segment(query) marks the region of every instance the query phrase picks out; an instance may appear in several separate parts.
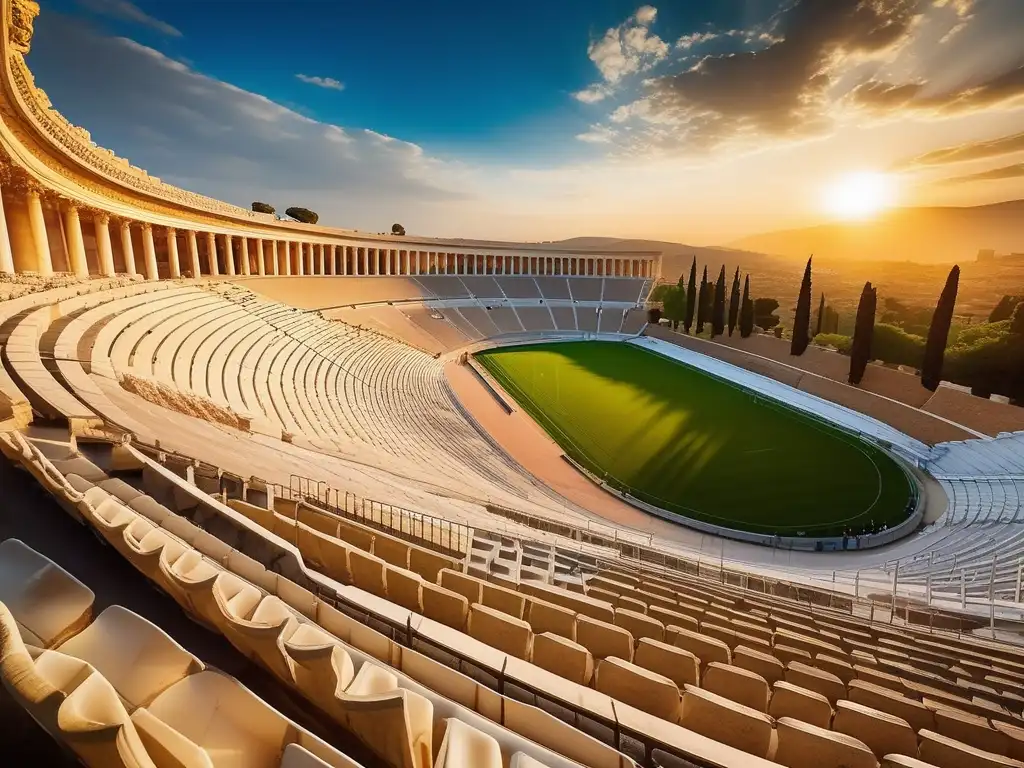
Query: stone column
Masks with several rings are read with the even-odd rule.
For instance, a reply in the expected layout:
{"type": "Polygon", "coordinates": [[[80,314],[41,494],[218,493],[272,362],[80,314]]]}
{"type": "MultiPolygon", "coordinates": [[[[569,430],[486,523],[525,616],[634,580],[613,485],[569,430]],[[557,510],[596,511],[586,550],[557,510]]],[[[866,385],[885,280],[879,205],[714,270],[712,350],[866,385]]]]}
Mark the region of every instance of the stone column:
{"type": "Polygon", "coordinates": [[[292,264],[291,259],[292,243],[289,241],[284,241],[283,265],[284,267],[283,274],[286,276],[292,276],[292,264]]]}
{"type": "Polygon", "coordinates": [[[121,242],[123,255],[125,262],[126,272],[129,276],[133,276],[137,274],[137,269],[134,254],[134,249],[131,234],[131,222],[123,219],[120,224],[121,242]]]}
{"type": "Polygon", "coordinates": [[[216,240],[216,235],[209,231],[206,235],[206,251],[209,275],[214,276],[219,276],[219,266],[217,257],[216,240]]]}
{"type": "Polygon", "coordinates": [[[316,269],[314,274],[322,276],[326,274],[325,265],[325,246],[322,244],[310,247],[316,249],[317,258],[316,269]]]}
{"type": "Polygon", "coordinates": [[[99,259],[100,273],[107,278],[115,275],[115,271],[111,240],[109,230],[109,216],[104,213],[97,213],[93,218],[99,259]]]}
{"type": "Polygon", "coordinates": [[[236,275],[234,260],[232,236],[230,235],[224,235],[226,269],[227,275],[232,276],[236,275]]]}
{"type": "Polygon", "coordinates": [[[64,212],[64,225],[67,242],[68,255],[70,271],[78,277],[88,277],[88,266],[85,252],[80,219],[77,207],[69,203],[64,212]]]}
{"type": "Polygon", "coordinates": [[[240,249],[239,253],[240,263],[240,273],[244,276],[249,276],[251,272],[249,256],[248,238],[243,235],[240,239],[240,249]]]}
{"type": "Polygon", "coordinates": [[[296,263],[297,269],[295,274],[298,276],[305,276],[305,244],[301,242],[296,243],[296,263]]]}
{"type": "Polygon", "coordinates": [[[336,251],[336,246],[332,244],[323,246],[327,249],[327,261],[328,269],[327,273],[330,277],[336,275],[336,260],[337,256],[336,251]]]}
{"type": "Polygon", "coordinates": [[[270,241],[271,245],[271,273],[274,277],[279,275],[279,261],[278,242],[276,239],[270,241]]]}
{"type": "Polygon", "coordinates": [[[32,238],[35,248],[35,270],[40,276],[48,277],[53,274],[52,262],[40,195],[36,190],[30,190],[27,194],[27,201],[32,238]]]}
{"type": "Polygon", "coordinates": [[[349,247],[346,245],[342,245],[338,247],[340,251],[339,264],[340,268],[338,274],[342,276],[346,276],[349,274],[348,265],[349,247]]]}
{"type": "Polygon", "coordinates": [[[186,234],[187,244],[191,269],[193,278],[198,278],[202,276],[196,231],[190,229],[186,234]]]}
{"type": "Polygon", "coordinates": [[[368,249],[364,247],[357,248],[357,257],[360,262],[360,266],[359,275],[365,276],[369,274],[368,269],[368,249]]]}
{"type": "Polygon", "coordinates": [[[0,188],[0,273],[5,274],[14,274],[15,270],[13,256],[2,198],[2,188],[0,188]]]}
{"type": "Polygon", "coordinates": [[[256,264],[256,274],[263,277],[266,273],[264,257],[263,239],[255,238],[253,240],[254,256],[256,264]]]}
{"type": "Polygon", "coordinates": [[[172,228],[166,228],[166,239],[168,252],[169,270],[171,278],[180,278],[180,265],[178,255],[176,230],[172,228]]]}
{"type": "Polygon", "coordinates": [[[159,279],[159,275],[152,229],[152,225],[145,221],[142,225],[143,245],[145,265],[145,276],[147,280],[155,280],[159,279]]]}

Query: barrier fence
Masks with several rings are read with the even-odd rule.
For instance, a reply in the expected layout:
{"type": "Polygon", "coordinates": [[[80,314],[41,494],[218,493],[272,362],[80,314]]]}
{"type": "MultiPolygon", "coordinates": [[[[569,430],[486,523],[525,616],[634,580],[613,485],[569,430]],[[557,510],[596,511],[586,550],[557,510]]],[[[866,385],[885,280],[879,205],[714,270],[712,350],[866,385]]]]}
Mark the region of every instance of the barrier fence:
{"type": "Polygon", "coordinates": [[[273,489],[275,498],[282,498],[315,506],[334,515],[352,520],[405,540],[425,546],[447,555],[464,557],[472,547],[473,529],[468,525],[359,496],[330,486],[327,483],[292,474],[287,488],[279,484],[268,484],[273,489]]]}

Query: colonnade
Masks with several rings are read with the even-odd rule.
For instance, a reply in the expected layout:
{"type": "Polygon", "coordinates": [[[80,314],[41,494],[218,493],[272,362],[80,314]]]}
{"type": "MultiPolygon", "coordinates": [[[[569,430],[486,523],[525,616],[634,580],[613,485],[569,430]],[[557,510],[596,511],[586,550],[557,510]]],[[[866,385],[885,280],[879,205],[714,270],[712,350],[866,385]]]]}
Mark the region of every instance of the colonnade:
{"type": "Polygon", "coordinates": [[[482,247],[471,251],[433,250],[442,244],[408,243],[402,241],[310,240],[264,233],[235,233],[176,228],[114,216],[61,200],[45,200],[38,190],[30,189],[5,201],[0,192],[0,273],[34,273],[45,277],[61,271],[85,278],[91,275],[140,274],[147,279],[211,276],[410,276],[430,274],[447,275],[552,275],[652,277],[656,274],[657,260],[650,255],[588,255],[509,248],[495,254],[482,247]]]}

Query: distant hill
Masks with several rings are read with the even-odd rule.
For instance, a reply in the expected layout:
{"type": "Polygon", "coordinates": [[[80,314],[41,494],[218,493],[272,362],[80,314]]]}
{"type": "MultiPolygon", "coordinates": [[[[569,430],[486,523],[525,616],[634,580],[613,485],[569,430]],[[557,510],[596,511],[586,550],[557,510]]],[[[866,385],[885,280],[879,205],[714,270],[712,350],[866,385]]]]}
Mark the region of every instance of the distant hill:
{"type": "Polygon", "coordinates": [[[873,221],[830,224],[806,228],[775,231],[746,237],[729,244],[733,248],[792,257],[806,257],[809,253],[828,261],[849,259],[911,261],[920,263],[969,262],[974,260],[979,249],[994,249],[997,253],[1024,252],[1024,199],[974,207],[939,207],[895,209],[873,221]]]}

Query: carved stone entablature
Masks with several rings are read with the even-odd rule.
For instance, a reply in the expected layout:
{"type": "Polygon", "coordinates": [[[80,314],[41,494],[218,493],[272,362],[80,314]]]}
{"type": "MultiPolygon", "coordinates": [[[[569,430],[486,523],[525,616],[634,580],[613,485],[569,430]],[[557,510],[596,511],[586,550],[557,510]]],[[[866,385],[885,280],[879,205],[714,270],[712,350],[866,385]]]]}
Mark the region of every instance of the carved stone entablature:
{"type": "Polygon", "coordinates": [[[203,212],[261,222],[264,218],[248,209],[236,206],[167,184],[106,149],[96,146],[87,130],[71,124],[54,108],[45,92],[35,86],[34,79],[21,54],[28,49],[32,31],[32,21],[39,11],[39,5],[32,0],[10,0],[12,10],[11,47],[15,52],[8,58],[13,84],[21,97],[32,121],[42,133],[57,145],[62,147],[89,168],[136,191],[176,205],[181,205],[203,212]]]}
{"type": "Polygon", "coordinates": [[[9,42],[12,48],[20,53],[25,54],[29,51],[34,30],[34,21],[40,10],[39,4],[33,0],[11,0],[11,18],[9,42]]]}

